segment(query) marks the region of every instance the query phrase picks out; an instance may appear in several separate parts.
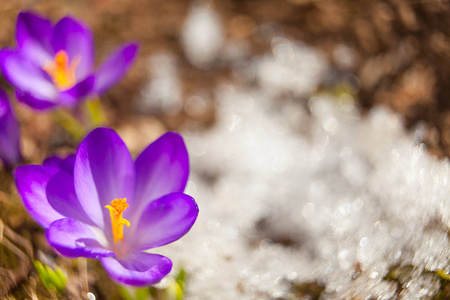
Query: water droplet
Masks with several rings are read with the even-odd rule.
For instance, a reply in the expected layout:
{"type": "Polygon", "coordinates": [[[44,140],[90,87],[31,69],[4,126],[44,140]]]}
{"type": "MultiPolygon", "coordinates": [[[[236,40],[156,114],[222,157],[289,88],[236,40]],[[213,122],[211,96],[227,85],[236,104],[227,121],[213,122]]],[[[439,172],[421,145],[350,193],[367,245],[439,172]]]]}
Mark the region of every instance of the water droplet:
{"type": "Polygon", "coordinates": [[[87,296],[89,299],[90,300],[96,300],[96,297],[93,293],[89,292],[88,291],[87,296]]]}
{"type": "Polygon", "coordinates": [[[86,246],[87,245],[83,242],[78,240],[76,242],[75,240],[75,245],[80,248],[85,248],[86,246]]]}
{"type": "Polygon", "coordinates": [[[360,241],[360,247],[362,247],[366,246],[367,242],[368,242],[368,238],[367,237],[363,237],[360,241]]]}

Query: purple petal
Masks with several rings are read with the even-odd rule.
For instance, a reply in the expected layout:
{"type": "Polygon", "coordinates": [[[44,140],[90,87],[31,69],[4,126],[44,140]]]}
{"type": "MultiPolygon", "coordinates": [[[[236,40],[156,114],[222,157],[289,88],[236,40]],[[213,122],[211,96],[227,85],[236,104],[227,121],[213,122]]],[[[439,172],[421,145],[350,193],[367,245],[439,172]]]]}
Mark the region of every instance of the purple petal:
{"type": "Polygon", "coordinates": [[[73,219],[66,218],[58,220],[52,223],[46,232],[48,243],[64,256],[73,258],[78,257],[84,257],[96,259],[99,259],[103,257],[108,257],[115,256],[115,254],[101,245],[95,233],[85,224],[73,219]]]}
{"type": "Polygon", "coordinates": [[[15,171],[15,180],[18,191],[22,198],[24,205],[30,214],[42,227],[46,228],[54,221],[65,217],[59,213],[52,207],[48,201],[46,193],[47,184],[54,175],[60,171],[56,168],[47,167],[36,165],[24,165],[18,167],[15,171]]]}
{"type": "Polygon", "coordinates": [[[15,94],[18,101],[19,101],[29,106],[34,109],[39,110],[46,110],[54,108],[58,105],[55,99],[41,99],[27,92],[23,92],[19,90],[16,90],[15,94]]]}
{"type": "Polygon", "coordinates": [[[6,166],[11,167],[16,164],[20,162],[22,158],[20,150],[20,131],[19,124],[11,108],[7,94],[2,90],[0,88],[0,157],[6,166]]]}
{"type": "Polygon", "coordinates": [[[92,32],[86,25],[79,21],[67,16],[63,18],[55,25],[53,33],[52,43],[55,54],[60,50],[64,50],[68,55],[70,64],[74,60],[79,60],[79,63],[76,69],[76,77],[78,81],[93,73],[94,57],[94,45],[92,32]]]}
{"type": "Polygon", "coordinates": [[[198,207],[194,199],[186,194],[178,193],[172,193],[150,203],[143,212],[137,225],[131,224],[130,228],[135,230],[129,234],[125,233],[125,242],[130,244],[136,250],[145,250],[164,245],[176,241],[188,232],[193,225],[198,215],[198,207]]]}
{"type": "Polygon", "coordinates": [[[80,204],[75,191],[74,183],[74,179],[72,174],[65,171],[60,171],[52,177],[49,181],[47,185],[46,191],[48,202],[54,210],[62,215],[67,218],[72,218],[87,224],[94,225],[80,204]]]}
{"type": "Polygon", "coordinates": [[[22,12],[18,14],[16,29],[16,37],[18,46],[22,54],[33,62],[38,66],[43,66],[48,61],[53,61],[53,50],[51,45],[52,27],[52,23],[48,20],[40,16],[30,12],[22,12]]]}
{"type": "Polygon", "coordinates": [[[137,252],[132,254],[127,259],[111,258],[102,258],[101,263],[111,278],[120,283],[135,286],[144,286],[158,283],[158,282],[172,270],[172,263],[170,259],[161,255],[142,252],[137,252]]]}
{"type": "Polygon", "coordinates": [[[94,85],[94,76],[88,76],[87,78],[78,83],[74,86],[68,90],[64,91],[60,93],[58,103],[62,105],[71,107],[77,104],[87,96],[91,91],[94,85]]]}
{"type": "Polygon", "coordinates": [[[104,205],[109,205],[111,201],[117,198],[127,198],[131,207],[133,197],[135,181],[135,173],[133,160],[126,146],[117,134],[113,130],[105,128],[97,128],[90,133],[82,142],[77,152],[74,169],[75,187],[78,197],[82,206],[89,216],[99,227],[104,228],[108,238],[111,238],[110,214],[104,205]]]}
{"type": "Polygon", "coordinates": [[[74,154],[69,154],[64,160],[61,166],[61,169],[70,173],[73,174],[74,167],[76,155],[74,154]]]}
{"type": "Polygon", "coordinates": [[[51,156],[47,158],[43,161],[43,166],[51,167],[61,169],[61,166],[64,160],[64,159],[57,156],[51,156]]]}
{"type": "Polygon", "coordinates": [[[95,92],[100,96],[117,83],[125,74],[131,66],[135,58],[138,51],[138,46],[135,44],[127,44],[119,49],[109,56],[96,72],[95,92]]]}
{"type": "Polygon", "coordinates": [[[73,174],[73,170],[75,161],[75,154],[71,154],[66,157],[67,158],[63,158],[56,156],[51,156],[47,158],[43,161],[43,165],[51,167],[58,168],[71,174],[73,174]]]}
{"type": "Polygon", "coordinates": [[[179,134],[172,132],[168,132],[155,141],[142,151],[135,161],[136,175],[136,185],[135,200],[136,204],[130,208],[130,213],[134,214],[141,211],[148,203],[165,195],[175,192],[183,192],[186,185],[189,173],[189,167],[188,154],[183,139],[179,134]]]}
{"type": "Polygon", "coordinates": [[[9,49],[4,49],[0,51],[0,66],[4,76],[14,87],[24,93],[26,93],[43,101],[54,102],[58,94],[58,92],[47,73],[35,65],[22,54],[9,49]]]}

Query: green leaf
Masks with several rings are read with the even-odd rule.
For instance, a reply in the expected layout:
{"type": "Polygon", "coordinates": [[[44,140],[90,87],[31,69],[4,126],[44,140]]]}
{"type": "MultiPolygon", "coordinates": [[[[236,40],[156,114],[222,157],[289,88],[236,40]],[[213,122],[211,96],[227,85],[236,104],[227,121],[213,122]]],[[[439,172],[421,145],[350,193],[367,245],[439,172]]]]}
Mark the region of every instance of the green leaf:
{"type": "Polygon", "coordinates": [[[119,285],[119,291],[124,300],[147,300],[151,294],[150,288],[148,287],[137,288],[133,287],[126,287],[119,285]]]}
{"type": "Polygon", "coordinates": [[[34,260],[33,263],[41,281],[45,288],[48,290],[57,292],[58,294],[62,294],[65,290],[66,286],[67,278],[61,269],[57,266],[53,269],[46,265],[43,265],[40,261],[34,260]]]}

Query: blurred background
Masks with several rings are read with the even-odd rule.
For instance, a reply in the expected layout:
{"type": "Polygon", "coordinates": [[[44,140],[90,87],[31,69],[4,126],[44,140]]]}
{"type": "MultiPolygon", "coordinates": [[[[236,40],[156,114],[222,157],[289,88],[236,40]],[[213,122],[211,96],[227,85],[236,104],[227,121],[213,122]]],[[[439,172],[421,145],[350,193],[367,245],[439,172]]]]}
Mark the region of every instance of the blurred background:
{"type": "MultiPolygon", "coordinates": [[[[101,99],[111,127],[118,131],[134,155],[164,132],[170,130],[181,132],[186,139],[191,158],[192,174],[188,189],[200,205],[199,221],[185,239],[163,250],[176,262],[172,277],[183,267],[187,273],[185,299],[365,299],[399,299],[450,297],[446,281],[433,273],[448,267],[447,256],[448,240],[432,253],[421,247],[431,241],[442,241],[447,229],[447,203],[441,181],[423,181],[424,172],[448,178],[445,168],[436,158],[449,157],[450,146],[450,2],[442,0],[331,1],[325,0],[234,0],[212,1],[140,0],[95,0],[63,1],[2,0],[0,7],[0,47],[15,45],[15,21],[20,10],[33,10],[55,21],[68,14],[82,20],[92,28],[95,37],[96,61],[100,62],[120,44],[130,40],[140,42],[140,52],[136,62],[124,79],[101,99]],[[411,203],[417,204],[415,212],[404,213],[411,203]],[[433,207],[424,213],[422,206],[433,207]],[[429,266],[430,257],[437,265],[429,266]],[[383,227],[383,233],[374,230],[383,227]]],[[[46,244],[42,231],[23,211],[9,173],[2,171],[1,219],[15,234],[20,253],[38,255],[57,262],[73,279],[62,296],[43,288],[33,268],[8,247],[0,244],[1,296],[7,299],[86,298],[89,290],[99,299],[120,299],[120,293],[96,263],[58,258],[46,244]]],[[[51,113],[40,113],[15,102],[15,107],[21,126],[24,157],[27,163],[40,164],[47,155],[72,153],[79,143],[55,123],[51,113]]],[[[171,285],[170,277],[156,288],[162,290],[171,285]]],[[[13,95],[6,81],[1,77],[0,86],[13,95]]],[[[154,299],[170,299],[165,293],[155,292],[154,299]]]]}

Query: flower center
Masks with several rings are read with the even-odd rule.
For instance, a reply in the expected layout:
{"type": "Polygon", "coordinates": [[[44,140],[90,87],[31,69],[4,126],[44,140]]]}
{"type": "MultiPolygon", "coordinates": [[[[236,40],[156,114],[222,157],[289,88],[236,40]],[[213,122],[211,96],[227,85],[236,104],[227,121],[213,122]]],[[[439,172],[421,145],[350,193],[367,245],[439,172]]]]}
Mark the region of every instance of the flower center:
{"type": "Polygon", "coordinates": [[[76,84],[75,70],[78,65],[80,61],[80,57],[75,57],[69,65],[69,58],[67,54],[64,50],[59,50],[56,54],[53,61],[48,61],[42,69],[48,73],[51,77],[54,83],[59,90],[65,90],[70,88],[76,84]]]}
{"type": "Polygon", "coordinates": [[[129,221],[123,218],[122,213],[130,206],[126,202],[126,198],[122,198],[120,199],[116,199],[111,201],[110,205],[106,205],[105,208],[109,209],[110,213],[111,220],[112,230],[114,241],[116,244],[119,240],[123,241],[123,227],[125,224],[128,228],[130,225],[129,221]]]}

